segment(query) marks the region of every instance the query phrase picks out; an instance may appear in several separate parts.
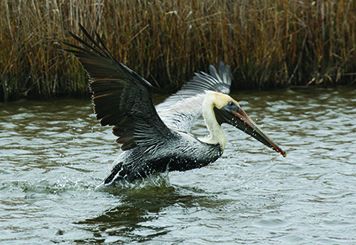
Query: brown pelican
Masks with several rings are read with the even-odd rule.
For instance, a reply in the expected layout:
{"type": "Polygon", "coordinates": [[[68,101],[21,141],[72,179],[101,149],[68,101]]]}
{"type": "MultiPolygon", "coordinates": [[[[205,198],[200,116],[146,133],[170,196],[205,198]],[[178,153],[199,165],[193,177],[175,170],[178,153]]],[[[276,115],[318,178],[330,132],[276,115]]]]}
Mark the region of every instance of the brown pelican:
{"type": "Polygon", "coordinates": [[[168,171],[183,171],[202,167],[217,160],[223,153],[226,143],[226,138],[220,124],[227,123],[243,131],[277,152],[285,156],[285,152],[260,130],[234,99],[227,95],[230,91],[231,79],[230,68],[221,62],[218,69],[211,65],[209,73],[199,72],[177,92],[156,107],[153,104],[150,91],[153,87],[149,82],[128,67],[114,59],[97,33],[91,35],[81,26],[84,39],[70,32],[71,36],[81,44],[80,46],[65,42],[66,50],[73,53],[78,59],[88,74],[94,107],[97,118],[103,126],[108,125],[113,126],[113,134],[118,137],[117,143],[121,144],[122,152],[110,175],[105,179],[104,184],[109,185],[119,180],[132,181],[136,179],[144,178],[152,174],[168,171]],[[209,135],[199,138],[193,136],[190,131],[194,122],[201,114],[204,119],[209,135]]]}

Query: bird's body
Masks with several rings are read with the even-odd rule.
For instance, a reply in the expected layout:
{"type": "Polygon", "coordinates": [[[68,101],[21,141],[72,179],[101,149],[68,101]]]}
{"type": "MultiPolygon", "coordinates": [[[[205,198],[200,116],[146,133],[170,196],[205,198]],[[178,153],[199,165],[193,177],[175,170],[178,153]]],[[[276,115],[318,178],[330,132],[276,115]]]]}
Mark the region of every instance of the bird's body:
{"type": "Polygon", "coordinates": [[[98,35],[92,36],[81,26],[82,31],[87,41],[71,33],[72,37],[80,42],[82,46],[64,43],[71,48],[66,50],[75,54],[89,75],[95,112],[102,125],[113,125],[113,134],[118,136],[117,143],[121,144],[122,152],[110,174],[103,182],[107,185],[123,180],[131,181],[146,177],[152,174],[168,171],[184,171],[205,166],[217,160],[223,153],[226,143],[226,137],[221,127],[221,123],[228,123],[240,129],[285,156],[285,152],[270,140],[255,124],[241,108],[237,102],[227,95],[230,91],[231,79],[230,68],[221,62],[217,70],[212,64],[209,68],[209,74],[204,72],[196,73],[193,79],[183,85],[182,89],[167,99],[156,107],[152,103],[150,92],[152,86],[149,82],[127,67],[113,58],[98,35]],[[191,128],[202,114],[209,133],[206,137],[198,138],[191,134],[191,128]]]}
{"type": "MultiPolygon", "coordinates": [[[[147,145],[137,146],[129,150],[123,152],[119,157],[117,165],[113,168],[112,173],[105,180],[105,184],[109,184],[112,180],[123,179],[130,181],[141,178],[144,178],[152,174],[168,171],[184,171],[205,166],[215,161],[222,155],[226,143],[226,139],[221,127],[215,118],[212,104],[215,94],[211,92],[205,92],[197,97],[182,99],[181,103],[185,103],[190,102],[190,105],[194,104],[193,99],[196,105],[189,110],[191,113],[184,114],[178,113],[177,108],[171,107],[165,108],[165,104],[170,102],[172,98],[158,106],[158,112],[161,112],[161,118],[166,125],[170,125],[170,133],[166,140],[159,142],[148,147],[147,145]],[[202,114],[205,119],[210,134],[205,137],[197,138],[187,131],[192,127],[187,122],[192,123],[202,114]],[[173,110],[177,113],[174,118],[174,122],[172,122],[172,117],[164,115],[173,110]]],[[[176,105],[180,103],[174,103],[176,105]]]]}
{"type": "Polygon", "coordinates": [[[136,147],[133,149],[123,152],[119,157],[117,165],[113,168],[112,172],[105,180],[105,184],[110,184],[114,179],[115,181],[122,179],[129,181],[144,178],[150,175],[167,171],[184,171],[205,166],[221,157],[222,151],[219,144],[212,145],[202,142],[190,135],[185,133],[177,133],[176,138],[161,145],[157,145],[154,149],[148,149],[145,147],[136,147]]]}

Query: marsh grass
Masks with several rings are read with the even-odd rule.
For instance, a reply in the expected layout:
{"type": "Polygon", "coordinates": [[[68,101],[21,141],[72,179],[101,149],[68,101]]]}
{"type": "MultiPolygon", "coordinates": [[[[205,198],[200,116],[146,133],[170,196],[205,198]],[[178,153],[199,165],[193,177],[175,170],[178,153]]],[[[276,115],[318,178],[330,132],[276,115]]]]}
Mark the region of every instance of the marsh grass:
{"type": "Polygon", "coordinates": [[[79,33],[78,23],[82,23],[88,30],[96,30],[103,35],[108,47],[120,61],[126,64],[155,84],[159,84],[164,91],[171,91],[177,88],[197,70],[205,70],[209,64],[222,60],[232,66],[234,78],[234,87],[243,88],[261,88],[282,87],[292,85],[333,85],[343,83],[354,83],[356,78],[356,1],[352,0],[296,1],[278,0],[251,0],[163,1],[125,0],[115,1],[93,0],[45,0],[41,1],[29,0],[2,0],[0,6],[0,99],[9,100],[25,96],[41,98],[57,95],[78,95],[87,93],[87,81],[84,73],[77,61],[70,55],[58,49],[58,42],[68,38],[67,31],[79,33]]]}

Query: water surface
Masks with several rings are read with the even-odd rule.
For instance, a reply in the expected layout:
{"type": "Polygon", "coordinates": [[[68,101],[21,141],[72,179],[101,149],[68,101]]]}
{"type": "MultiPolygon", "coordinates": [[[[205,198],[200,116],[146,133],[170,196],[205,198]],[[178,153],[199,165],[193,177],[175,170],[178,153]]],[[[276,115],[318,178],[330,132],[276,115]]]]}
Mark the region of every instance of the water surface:
{"type": "MultiPolygon", "coordinates": [[[[93,114],[89,100],[22,101],[0,105],[0,243],[9,244],[28,243],[35,244],[64,243],[133,243],[144,242],[151,244],[356,244],[356,146],[356,93],[354,88],[337,89],[305,89],[261,92],[242,92],[235,95],[245,110],[287,153],[286,159],[234,128],[225,126],[229,141],[222,158],[205,168],[184,172],[173,172],[166,176],[152,179],[138,186],[129,188],[95,189],[111,169],[112,163],[120,152],[110,127],[100,127],[93,114]]],[[[204,128],[200,124],[193,130],[197,134],[204,134],[204,128]]]]}

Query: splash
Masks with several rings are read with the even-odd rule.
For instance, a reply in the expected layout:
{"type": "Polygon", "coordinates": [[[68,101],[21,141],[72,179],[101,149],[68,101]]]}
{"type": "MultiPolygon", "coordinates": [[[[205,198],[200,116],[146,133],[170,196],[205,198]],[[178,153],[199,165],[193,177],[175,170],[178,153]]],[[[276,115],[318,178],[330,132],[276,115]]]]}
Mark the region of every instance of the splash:
{"type": "Polygon", "coordinates": [[[110,185],[106,185],[103,183],[95,187],[96,192],[97,191],[107,191],[113,194],[126,192],[127,191],[132,191],[137,190],[137,191],[157,189],[166,189],[173,188],[170,183],[168,171],[166,171],[166,172],[154,175],[150,175],[150,176],[146,178],[138,179],[132,182],[129,182],[125,180],[116,181],[110,185]]]}

